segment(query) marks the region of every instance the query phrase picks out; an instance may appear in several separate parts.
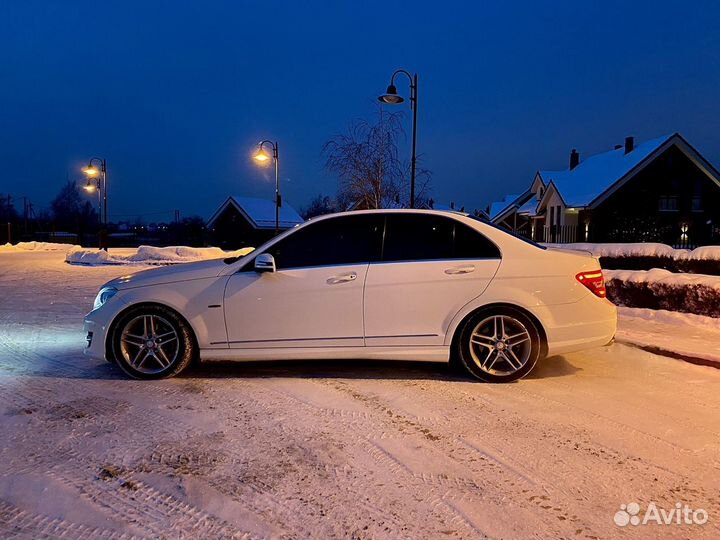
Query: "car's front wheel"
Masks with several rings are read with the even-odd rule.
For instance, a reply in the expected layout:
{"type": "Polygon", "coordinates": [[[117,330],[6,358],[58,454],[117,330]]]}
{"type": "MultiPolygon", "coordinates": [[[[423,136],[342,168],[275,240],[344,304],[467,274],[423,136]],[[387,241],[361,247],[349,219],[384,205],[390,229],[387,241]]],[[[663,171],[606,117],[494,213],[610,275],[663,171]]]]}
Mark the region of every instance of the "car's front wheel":
{"type": "Polygon", "coordinates": [[[480,310],[466,321],[456,342],[456,353],[460,362],[471,375],[486,382],[510,382],[522,378],[532,370],[541,354],[542,348],[542,338],[536,324],[522,311],[509,307],[499,307],[480,310]]]}
{"type": "Polygon", "coordinates": [[[175,376],[187,367],[196,352],[193,338],[189,327],[175,312],[161,306],[140,306],[123,314],[114,326],[111,338],[113,356],[120,368],[131,377],[139,379],[156,379],[175,376]]]}

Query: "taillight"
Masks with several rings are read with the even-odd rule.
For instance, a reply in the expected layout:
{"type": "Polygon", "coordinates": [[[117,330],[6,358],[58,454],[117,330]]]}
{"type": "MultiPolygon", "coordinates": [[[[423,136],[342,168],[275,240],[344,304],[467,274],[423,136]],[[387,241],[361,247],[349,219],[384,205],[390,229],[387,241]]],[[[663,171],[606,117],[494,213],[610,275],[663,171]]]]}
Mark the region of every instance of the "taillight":
{"type": "Polygon", "coordinates": [[[604,298],[606,297],[606,288],[603,274],[601,270],[594,270],[596,271],[582,272],[577,274],[576,279],[590,290],[594,294],[599,297],[604,298]]]}

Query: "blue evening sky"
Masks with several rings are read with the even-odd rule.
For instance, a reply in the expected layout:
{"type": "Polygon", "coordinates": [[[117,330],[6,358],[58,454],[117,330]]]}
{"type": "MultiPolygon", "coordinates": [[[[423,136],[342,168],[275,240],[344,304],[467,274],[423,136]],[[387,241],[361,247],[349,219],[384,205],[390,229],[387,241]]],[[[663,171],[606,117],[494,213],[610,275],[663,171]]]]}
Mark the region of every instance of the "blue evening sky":
{"type": "MultiPolygon", "coordinates": [[[[10,192],[21,210],[24,195],[43,208],[68,178],[82,181],[79,170],[90,155],[107,157],[110,171],[110,217],[114,220],[142,215],[146,221],[171,220],[173,209],[206,217],[230,194],[272,197],[273,176],[250,162],[251,147],[262,137],[280,141],[282,189],[286,201],[300,209],[317,193],[335,194],[338,181],[324,169],[322,145],[356,119],[373,117],[377,95],[383,91],[394,68],[403,67],[420,74],[418,149],[424,165],[433,172],[433,197],[439,202],[481,207],[506,193],[523,191],[537,168],[565,168],[572,146],[584,156],[609,149],[629,134],[641,140],[678,130],[716,166],[720,165],[720,5],[716,2],[582,2],[375,2],[109,1],[104,2],[7,0],[0,7],[0,191],[10,192]]],[[[398,79],[399,92],[408,94],[407,82],[398,79]]],[[[401,148],[409,154],[409,139],[401,148]]]]}

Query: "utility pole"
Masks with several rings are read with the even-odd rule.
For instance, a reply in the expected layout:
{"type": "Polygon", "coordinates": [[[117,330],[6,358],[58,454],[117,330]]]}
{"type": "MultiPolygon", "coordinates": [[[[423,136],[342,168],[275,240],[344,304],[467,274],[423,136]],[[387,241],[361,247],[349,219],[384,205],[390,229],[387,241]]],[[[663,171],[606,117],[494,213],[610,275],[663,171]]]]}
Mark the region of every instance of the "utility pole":
{"type": "Polygon", "coordinates": [[[8,193],[7,200],[7,243],[12,243],[12,236],[11,215],[11,206],[12,208],[11,197],[8,193]]]}

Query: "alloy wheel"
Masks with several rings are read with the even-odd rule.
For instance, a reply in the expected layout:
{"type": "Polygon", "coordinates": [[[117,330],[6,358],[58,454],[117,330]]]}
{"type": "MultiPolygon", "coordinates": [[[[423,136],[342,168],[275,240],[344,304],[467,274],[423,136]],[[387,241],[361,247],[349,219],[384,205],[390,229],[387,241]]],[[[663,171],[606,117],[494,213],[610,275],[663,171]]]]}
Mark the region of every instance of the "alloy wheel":
{"type": "Polygon", "coordinates": [[[154,375],[162,372],[169,368],[175,361],[181,348],[178,333],[174,325],[161,316],[153,314],[143,314],[133,318],[124,326],[120,338],[120,351],[127,365],[141,373],[148,375],[154,375]]]}
{"type": "Polygon", "coordinates": [[[470,335],[469,349],[473,362],[484,372],[494,375],[509,375],[515,373],[523,368],[531,357],[532,349],[532,341],[529,331],[523,323],[514,317],[506,315],[494,315],[481,320],[474,328],[470,335]]]}

